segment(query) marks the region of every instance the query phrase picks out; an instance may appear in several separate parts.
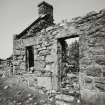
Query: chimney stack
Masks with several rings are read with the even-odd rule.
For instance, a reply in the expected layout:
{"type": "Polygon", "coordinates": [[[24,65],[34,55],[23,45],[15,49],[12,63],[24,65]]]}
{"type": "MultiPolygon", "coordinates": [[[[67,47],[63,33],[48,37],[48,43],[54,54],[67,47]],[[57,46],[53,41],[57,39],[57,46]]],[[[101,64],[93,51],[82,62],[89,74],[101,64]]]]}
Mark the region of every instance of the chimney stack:
{"type": "Polygon", "coordinates": [[[50,22],[53,23],[53,6],[49,4],[44,1],[42,2],[38,5],[38,11],[39,17],[48,16],[50,18],[50,22]]]}

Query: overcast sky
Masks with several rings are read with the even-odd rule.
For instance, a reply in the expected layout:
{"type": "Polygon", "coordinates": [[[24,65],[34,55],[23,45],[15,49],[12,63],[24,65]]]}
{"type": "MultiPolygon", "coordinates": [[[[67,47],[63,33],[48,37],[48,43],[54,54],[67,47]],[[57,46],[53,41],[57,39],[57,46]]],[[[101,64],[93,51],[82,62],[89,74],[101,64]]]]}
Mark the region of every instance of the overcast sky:
{"type": "MultiPolygon", "coordinates": [[[[38,15],[37,6],[42,0],[0,0],[0,56],[1,58],[5,58],[9,57],[12,53],[13,43],[13,35],[19,33],[29,25],[36,19],[37,19],[38,15]]],[[[104,8],[105,8],[105,0],[44,0],[53,5],[54,9],[54,18],[56,23],[61,21],[65,19],[70,19],[74,17],[80,16],[84,16],[87,13],[91,11],[98,11],[104,8]]]]}

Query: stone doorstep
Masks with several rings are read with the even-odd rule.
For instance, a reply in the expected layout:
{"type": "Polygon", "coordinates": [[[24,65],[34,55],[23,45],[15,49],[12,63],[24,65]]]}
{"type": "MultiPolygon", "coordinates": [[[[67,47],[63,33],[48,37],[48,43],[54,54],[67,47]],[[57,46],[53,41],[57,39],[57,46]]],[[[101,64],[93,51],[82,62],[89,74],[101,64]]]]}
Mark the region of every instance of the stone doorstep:
{"type": "Polygon", "coordinates": [[[56,99],[56,102],[60,102],[67,103],[73,103],[73,100],[72,102],[61,99],[56,99]]]}
{"type": "Polygon", "coordinates": [[[70,103],[59,100],[56,100],[56,105],[72,105],[72,103],[68,102],[70,103]]]}
{"type": "Polygon", "coordinates": [[[68,103],[72,103],[74,101],[74,97],[72,96],[61,94],[60,95],[56,95],[56,97],[55,97],[57,101],[60,101],[68,103]]]}

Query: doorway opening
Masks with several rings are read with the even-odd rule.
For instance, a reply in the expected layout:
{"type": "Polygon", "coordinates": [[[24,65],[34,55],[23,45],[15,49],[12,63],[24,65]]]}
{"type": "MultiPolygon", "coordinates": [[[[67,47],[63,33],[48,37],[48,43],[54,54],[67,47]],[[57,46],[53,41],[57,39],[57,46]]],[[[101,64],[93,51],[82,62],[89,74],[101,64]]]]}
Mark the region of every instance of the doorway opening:
{"type": "Polygon", "coordinates": [[[29,46],[27,47],[26,48],[26,68],[29,72],[31,68],[34,67],[34,50],[33,46],[29,46]]]}
{"type": "Polygon", "coordinates": [[[59,68],[58,73],[59,77],[58,75],[59,87],[62,88],[67,88],[68,85],[70,89],[71,88],[74,87],[72,85],[75,81],[76,83],[78,82],[79,66],[79,37],[77,36],[69,38],[62,38],[58,39],[58,66],[59,68]],[[70,87],[71,85],[72,87],[70,87]]]}

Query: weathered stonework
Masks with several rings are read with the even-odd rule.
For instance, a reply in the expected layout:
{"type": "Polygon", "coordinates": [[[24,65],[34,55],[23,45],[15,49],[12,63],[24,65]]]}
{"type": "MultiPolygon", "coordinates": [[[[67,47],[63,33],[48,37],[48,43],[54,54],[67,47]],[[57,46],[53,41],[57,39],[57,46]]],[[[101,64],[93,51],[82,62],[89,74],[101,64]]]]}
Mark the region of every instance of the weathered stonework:
{"type": "Polygon", "coordinates": [[[82,102],[81,100],[82,104],[83,104],[92,105],[90,104],[97,105],[104,105],[105,103],[103,98],[105,97],[104,92],[105,87],[104,80],[104,76],[103,76],[105,68],[104,69],[105,63],[105,43],[104,45],[105,39],[105,10],[101,10],[99,13],[90,15],[89,17],[84,18],[84,20],[86,19],[90,19],[86,22],[85,22],[89,27],[82,32],[84,32],[84,36],[81,35],[80,38],[80,58],[80,83],[81,89],[80,87],[82,102]],[[87,97],[86,95],[87,93],[87,97]],[[99,82],[96,82],[97,81],[99,82]]]}
{"type": "MultiPolygon", "coordinates": [[[[30,31],[31,29],[34,30],[35,28],[35,24],[33,25],[23,33],[22,32],[22,37],[14,36],[13,59],[14,58],[13,66],[14,70],[14,74],[18,74],[19,72],[23,73],[26,72],[27,74],[31,71],[31,67],[30,70],[27,70],[26,55],[26,49],[28,46],[32,46],[34,51],[34,66],[32,69],[33,73],[36,77],[40,77],[39,81],[41,81],[46,77],[50,78],[50,80],[48,80],[49,84],[53,84],[53,87],[48,86],[50,87],[47,89],[58,89],[58,83],[59,79],[58,78],[60,74],[59,75],[60,68],[61,70],[60,57],[61,55],[59,41],[62,38],[71,38],[77,36],[79,36],[79,55],[80,59],[79,64],[80,69],[79,76],[80,91],[82,104],[91,105],[104,105],[105,101],[103,97],[105,97],[105,10],[101,10],[101,11],[97,13],[95,12],[91,12],[89,13],[85,16],[72,19],[70,22],[64,22],[56,25],[52,25],[47,28],[45,28],[40,31],[36,32],[30,31]]],[[[46,82],[43,86],[48,87],[46,82]]],[[[42,83],[39,85],[43,85],[42,83]]],[[[44,80],[47,81],[47,79],[44,80]]]]}

